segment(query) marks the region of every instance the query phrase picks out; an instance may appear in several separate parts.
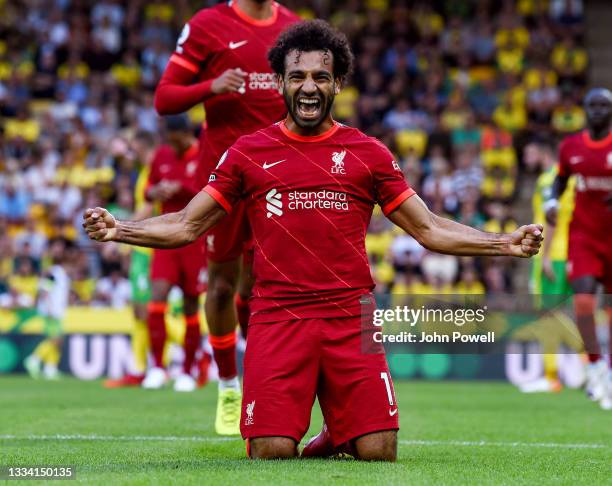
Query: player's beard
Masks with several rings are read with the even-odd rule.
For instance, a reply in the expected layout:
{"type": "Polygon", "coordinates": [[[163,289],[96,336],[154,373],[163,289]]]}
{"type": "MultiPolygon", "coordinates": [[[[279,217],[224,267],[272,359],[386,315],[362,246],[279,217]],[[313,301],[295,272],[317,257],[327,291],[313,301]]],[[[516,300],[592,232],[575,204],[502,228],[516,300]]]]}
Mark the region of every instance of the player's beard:
{"type": "Polygon", "coordinates": [[[305,96],[299,91],[291,97],[286,90],[283,90],[283,96],[289,113],[296,125],[303,129],[313,129],[317,127],[325,121],[329,115],[331,111],[335,97],[333,92],[326,94],[319,91],[316,97],[320,102],[318,109],[318,115],[313,118],[303,118],[300,114],[300,109],[298,100],[302,97],[307,98],[314,98],[311,96],[305,96]]]}

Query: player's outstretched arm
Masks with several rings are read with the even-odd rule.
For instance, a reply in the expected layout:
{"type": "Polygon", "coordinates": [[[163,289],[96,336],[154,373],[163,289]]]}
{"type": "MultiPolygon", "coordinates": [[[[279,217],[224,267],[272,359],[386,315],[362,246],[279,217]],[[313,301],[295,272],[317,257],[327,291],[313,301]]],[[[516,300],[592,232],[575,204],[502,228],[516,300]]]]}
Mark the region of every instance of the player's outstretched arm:
{"type": "Polygon", "coordinates": [[[177,248],[191,243],[220,220],[227,212],[210,196],[201,190],[182,211],[139,221],[118,221],[104,208],[87,209],[83,216],[84,220],[83,225],[90,239],[102,242],[115,241],[132,245],[156,248],[177,248]]]}
{"type": "Polygon", "coordinates": [[[483,232],[474,228],[443,218],[432,213],[418,196],[414,195],[406,200],[393,212],[388,216],[392,221],[413,237],[422,245],[429,250],[441,253],[465,256],[512,256],[528,258],[538,253],[542,240],[542,226],[533,224],[519,227],[515,232],[508,234],[499,234],[483,232]]]}

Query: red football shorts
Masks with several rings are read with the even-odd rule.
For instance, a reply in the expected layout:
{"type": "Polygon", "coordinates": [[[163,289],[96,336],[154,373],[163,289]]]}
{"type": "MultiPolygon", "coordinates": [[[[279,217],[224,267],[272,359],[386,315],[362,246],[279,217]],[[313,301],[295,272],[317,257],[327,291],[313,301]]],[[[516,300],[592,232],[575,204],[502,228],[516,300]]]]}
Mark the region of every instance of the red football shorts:
{"type": "Polygon", "coordinates": [[[151,266],[151,280],[164,280],[181,288],[184,294],[188,296],[198,296],[205,290],[206,280],[205,272],[206,268],[206,262],[204,250],[204,241],[202,237],[195,242],[185,247],[174,249],[154,249],[151,266]]]}
{"type": "Polygon", "coordinates": [[[608,241],[601,241],[579,233],[570,233],[568,253],[568,276],[571,281],[586,276],[593,276],[605,286],[606,292],[612,292],[612,244],[608,241]]]}
{"type": "Polygon", "coordinates": [[[246,255],[252,251],[252,237],[246,213],[246,205],[244,201],[240,201],[233,207],[231,212],[206,233],[206,251],[207,257],[211,262],[221,263],[238,259],[244,254],[246,255]]]}
{"type": "Polygon", "coordinates": [[[393,386],[384,354],[363,354],[361,346],[361,326],[359,317],[347,318],[305,319],[274,323],[258,323],[249,325],[249,334],[244,363],[244,373],[241,431],[243,438],[274,436],[290,437],[299,443],[308,430],[313,403],[317,396],[334,445],[374,432],[399,429],[398,412],[393,386]]]}

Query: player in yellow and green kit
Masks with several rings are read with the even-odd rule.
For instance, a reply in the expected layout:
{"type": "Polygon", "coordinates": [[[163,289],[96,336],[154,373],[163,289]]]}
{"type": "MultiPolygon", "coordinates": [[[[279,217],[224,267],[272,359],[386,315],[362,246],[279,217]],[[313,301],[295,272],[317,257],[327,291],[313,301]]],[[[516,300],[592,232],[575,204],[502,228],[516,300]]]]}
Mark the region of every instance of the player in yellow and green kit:
{"type": "MultiPolygon", "coordinates": [[[[542,256],[536,255],[533,260],[530,283],[531,293],[543,296],[540,305],[547,306],[555,306],[563,301],[563,297],[573,294],[566,273],[569,226],[574,208],[574,179],[570,181],[570,190],[565,192],[559,203],[558,223],[554,227],[546,223],[543,205],[547,199],[557,172],[557,165],[551,148],[543,145],[539,147],[543,172],[538,178],[532,201],[535,224],[544,224],[546,237],[542,256]]],[[[562,343],[572,346],[579,346],[573,322],[562,312],[554,312],[537,322],[532,329],[540,339],[544,352],[544,377],[521,385],[521,390],[528,393],[537,392],[553,392],[562,389],[558,378],[557,351],[562,343]]]]}
{"type": "MultiPolygon", "coordinates": [[[[134,323],[132,329],[131,342],[136,374],[127,374],[118,380],[106,380],[103,385],[108,388],[114,388],[130,386],[140,386],[146,370],[149,338],[147,327],[147,306],[151,298],[150,269],[152,250],[144,247],[132,247],[129,276],[132,289],[132,301],[134,313],[134,323]]],[[[134,188],[134,220],[139,220],[151,217],[155,213],[153,205],[144,199],[150,168],[150,162],[156,147],[156,140],[153,134],[142,131],[135,134],[131,144],[134,155],[141,165],[139,175],[134,188]]]]}

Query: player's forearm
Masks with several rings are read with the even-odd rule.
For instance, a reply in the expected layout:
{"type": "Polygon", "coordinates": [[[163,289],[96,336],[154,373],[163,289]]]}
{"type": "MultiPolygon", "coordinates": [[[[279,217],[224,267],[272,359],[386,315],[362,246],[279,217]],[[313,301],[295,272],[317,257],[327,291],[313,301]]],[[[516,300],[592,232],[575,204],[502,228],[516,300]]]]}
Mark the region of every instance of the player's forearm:
{"type": "Polygon", "coordinates": [[[116,234],[112,240],[132,245],[163,249],[177,248],[190,244],[211,227],[225,214],[223,210],[219,208],[210,212],[200,221],[190,221],[185,210],[175,213],[170,213],[140,221],[118,221],[116,227],[116,234]]]}
{"type": "Polygon", "coordinates": [[[551,199],[558,200],[562,196],[566,189],[568,184],[569,177],[558,175],[555,178],[551,187],[550,196],[551,199]]]}
{"type": "Polygon", "coordinates": [[[550,258],[551,249],[552,247],[552,243],[554,239],[556,229],[556,225],[548,224],[546,227],[547,236],[544,240],[543,245],[543,255],[542,253],[543,258],[550,258]]]}
{"type": "Polygon", "coordinates": [[[418,241],[428,249],[435,252],[460,256],[504,256],[510,254],[509,248],[510,242],[509,235],[485,232],[432,214],[432,221],[422,232],[418,241]]]}
{"type": "Polygon", "coordinates": [[[171,213],[139,221],[117,221],[116,226],[116,233],[112,240],[132,245],[156,248],[176,248],[185,245],[195,240],[193,232],[189,232],[181,220],[181,213],[171,213]]]}
{"type": "Polygon", "coordinates": [[[157,111],[160,115],[165,115],[178,114],[187,111],[213,95],[212,88],[212,80],[210,80],[186,86],[177,84],[162,80],[159,84],[155,92],[154,104],[157,111]]]}

